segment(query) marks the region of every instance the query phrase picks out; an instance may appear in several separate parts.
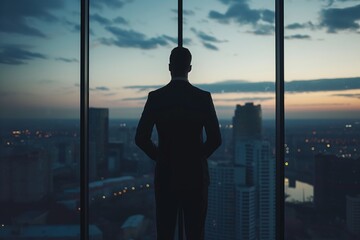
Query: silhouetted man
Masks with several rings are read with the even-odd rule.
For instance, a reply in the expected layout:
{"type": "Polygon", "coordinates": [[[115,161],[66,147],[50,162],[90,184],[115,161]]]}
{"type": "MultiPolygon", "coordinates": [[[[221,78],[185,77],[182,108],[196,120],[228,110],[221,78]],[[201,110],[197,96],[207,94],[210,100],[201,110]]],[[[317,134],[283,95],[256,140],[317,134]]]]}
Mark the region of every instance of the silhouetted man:
{"type": "Polygon", "coordinates": [[[221,144],[221,139],[218,121],[210,93],[199,89],[191,85],[188,80],[188,74],[191,70],[191,54],[189,50],[178,46],[171,51],[169,68],[172,79],[167,85],[157,90],[150,92],[137,128],[135,142],[150,158],[156,162],[155,173],[155,187],[157,236],[157,240],[172,240],[174,235],[177,214],[179,209],[183,209],[185,230],[187,240],[204,240],[204,228],[207,210],[209,177],[207,159],[221,144]],[[156,126],[158,137],[158,146],[151,139],[151,135],[154,124],[156,126]],[[203,129],[205,130],[207,140],[203,141],[203,129]]]}

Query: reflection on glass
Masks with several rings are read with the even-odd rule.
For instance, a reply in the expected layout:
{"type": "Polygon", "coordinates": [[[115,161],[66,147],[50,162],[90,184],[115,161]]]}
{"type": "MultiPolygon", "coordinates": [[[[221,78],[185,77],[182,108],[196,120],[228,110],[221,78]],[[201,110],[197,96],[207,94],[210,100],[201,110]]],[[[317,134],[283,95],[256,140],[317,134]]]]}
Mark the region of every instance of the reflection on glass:
{"type": "Polygon", "coordinates": [[[285,28],[286,118],[285,173],[286,179],[285,198],[285,239],[360,239],[360,217],[358,210],[360,206],[360,164],[358,151],[360,138],[359,111],[360,107],[359,94],[359,73],[356,54],[360,49],[357,43],[359,27],[356,21],[357,17],[353,18],[359,11],[360,6],[357,2],[331,1],[292,2],[288,1],[285,7],[285,28]],[[345,20],[344,15],[351,17],[345,20]]]}
{"type": "MultiPolygon", "coordinates": [[[[0,70],[1,74],[0,93],[0,232],[0,239],[77,239],[80,233],[79,220],[79,109],[79,28],[80,5],[78,1],[20,1],[1,1],[0,6],[1,17],[0,36],[0,70]]],[[[90,226],[92,239],[102,239],[102,233],[98,227],[90,226]]]]}

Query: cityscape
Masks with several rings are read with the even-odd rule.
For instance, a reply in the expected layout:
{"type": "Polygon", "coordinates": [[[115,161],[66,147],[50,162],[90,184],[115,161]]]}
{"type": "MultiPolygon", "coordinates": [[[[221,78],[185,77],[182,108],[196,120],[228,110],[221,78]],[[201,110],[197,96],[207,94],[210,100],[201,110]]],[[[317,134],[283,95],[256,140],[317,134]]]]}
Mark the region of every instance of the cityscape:
{"type": "MultiPolygon", "coordinates": [[[[44,119],[31,121],[19,120],[1,122],[0,195],[0,239],[79,239],[79,193],[79,172],[79,120],[44,119]]],[[[359,239],[360,211],[360,121],[352,120],[286,120],[285,169],[285,236],[286,240],[299,239],[331,239],[352,240],[359,239]]],[[[219,120],[224,144],[208,159],[210,178],[208,214],[206,224],[206,239],[265,240],[275,239],[275,163],[274,148],[275,136],[274,121],[262,119],[261,104],[246,103],[235,106],[232,120],[219,120]]],[[[129,239],[149,240],[156,239],[153,182],[154,163],[133,143],[138,120],[109,119],[109,108],[90,108],[89,114],[90,126],[89,188],[90,192],[90,239],[129,239]]],[[[156,142],[156,131],[153,136],[156,142]]]]}
{"type": "MultiPolygon", "coordinates": [[[[211,93],[222,133],[222,145],[208,160],[210,179],[208,208],[206,226],[206,239],[229,240],[274,240],[276,213],[284,211],[285,240],[360,240],[360,71],[360,2],[355,0],[284,1],[284,79],[285,131],[284,160],[275,159],[276,58],[275,29],[280,26],[276,20],[275,1],[247,0],[187,0],[183,7],[183,43],[192,53],[192,69],[188,78],[191,84],[211,93]],[[284,209],[275,209],[275,164],[281,161],[285,168],[284,209]]],[[[0,239],[65,240],[80,239],[80,85],[81,59],[80,55],[81,1],[67,0],[1,0],[0,8],[0,239]]],[[[177,44],[177,1],[151,0],[91,0],[89,8],[89,114],[89,236],[95,240],[156,240],[156,231],[153,177],[154,163],[133,143],[137,124],[149,92],[162,86],[170,80],[168,65],[170,52],[177,44]]],[[[154,128],[153,138],[156,143],[157,135],[154,128]]]]}

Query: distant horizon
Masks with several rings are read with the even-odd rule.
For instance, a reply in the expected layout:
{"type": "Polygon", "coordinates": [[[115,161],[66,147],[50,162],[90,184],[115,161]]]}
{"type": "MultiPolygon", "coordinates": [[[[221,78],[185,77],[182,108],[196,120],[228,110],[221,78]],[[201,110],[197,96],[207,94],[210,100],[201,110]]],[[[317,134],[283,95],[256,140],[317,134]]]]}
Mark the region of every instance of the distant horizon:
{"type": "MultiPolygon", "coordinates": [[[[291,120],[292,121],[354,121],[360,124],[360,118],[285,118],[285,121],[291,120]]],[[[64,121],[80,121],[80,118],[50,118],[52,117],[46,118],[29,118],[31,117],[25,118],[6,118],[0,117],[0,121],[3,120],[7,120],[5,121],[12,120],[17,120],[15,121],[21,120],[25,121],[28,120],[32,120],[36,121],[38,120],[55,121],[59,120],[64,121]]],[[[109,118],[109,121],[137,121],[140,119],[136,118],[109,118]]],[[[222,121],[232,121],[232,118],[218,118],[219,122],[222,121]]],[[[277,119],[273,118],[264,118],[261,120],[266,121],[274,121],[277,119]]]]}

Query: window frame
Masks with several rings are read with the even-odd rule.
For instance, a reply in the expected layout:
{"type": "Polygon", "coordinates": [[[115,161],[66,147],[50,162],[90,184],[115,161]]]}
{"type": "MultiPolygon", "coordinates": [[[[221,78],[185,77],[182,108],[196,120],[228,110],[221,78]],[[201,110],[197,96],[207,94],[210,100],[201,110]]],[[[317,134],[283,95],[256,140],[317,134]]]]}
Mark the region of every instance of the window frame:
{"type": "MultiPolygon", "coordinates": [[[[89,107],[89,0],[81,0],[81,7],[80,56],[80,146],[80,238],[85,240],[89,239],[89,189],[88,185],[89,179],[88,171],[89,171],[88,159],[89,155],[89,117],[88,113],[89,107]]],[[[276,239],[280,240],[284,240],[284,155],[285,149],[284,107],[284,0],[275,0],[275,56],[276,78],[275,85],[276,93],[276,113],[275,117],[276,125],[275,131],[276,143],[275,145],[276,171],[276,239]]],[[[182,39],[183,31],[182,26],[183,0],[178,0],[178,45],[182,47],[182,39]]]]}

